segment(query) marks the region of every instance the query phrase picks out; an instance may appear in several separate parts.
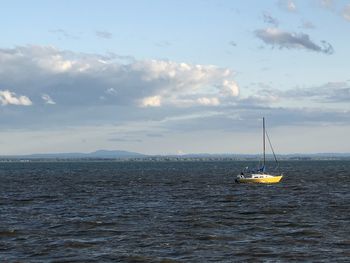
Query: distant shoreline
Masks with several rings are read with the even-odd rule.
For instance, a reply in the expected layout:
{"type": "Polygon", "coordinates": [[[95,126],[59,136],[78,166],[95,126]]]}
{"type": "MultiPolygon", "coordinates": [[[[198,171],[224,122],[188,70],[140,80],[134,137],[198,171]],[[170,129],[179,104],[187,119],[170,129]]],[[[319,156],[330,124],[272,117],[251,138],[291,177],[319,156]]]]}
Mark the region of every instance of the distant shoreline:
{"type": "MultiPolygon", "coordinates": [[[[72,152],[64,153],[43,153],[29,154],[7,155],[0,155],[0,162],[22,162],[45,161],[53,161],[57,162],[68,161],[128,161],[158,161],[162,162],[169,161],[256,161],[261,160],[262,156],[261,154],[250,154],[228,153],[216,153],[212,154],[208,153],[191,153],[179,155],[173,154],[143,154],[136,152],[132,152],[121,150],[98,150],[93,152],[87,153],[72,152]]],[[[310,154],[294,153],[292,154],[278,154],[277,157],[278,161],[289,160],[350,160],[350,153],[316,153],[310,154]]],[[[266,155],[267,160],[274,161],[274,157],[271,153],[266,155]]]]}
{"type": "MultiPolygon", "coordinates": [[[[127,158],[74,158],[55,158],[51,157],[47,158],[24,158],[18,157],[4,158],[0,158],[0,163],[18,163],[41,162],[215,162],[219,161],[226,162],[249,162],[260,161],[262,158],[254,157],[188,157],[160,156],[155,156],[153,157],[141,157],[137,158],[133,157],[127,158]]],[[[315,157],[305,156],[295,156],[291,157],[279,157],[278,161],[282,162],[287,161],[350,161],[350,156],[339,157],[331,156],[319,156],[315,157]]],[[[267,162],[274,162],[274,159],[268,159],[267,162]]]]}

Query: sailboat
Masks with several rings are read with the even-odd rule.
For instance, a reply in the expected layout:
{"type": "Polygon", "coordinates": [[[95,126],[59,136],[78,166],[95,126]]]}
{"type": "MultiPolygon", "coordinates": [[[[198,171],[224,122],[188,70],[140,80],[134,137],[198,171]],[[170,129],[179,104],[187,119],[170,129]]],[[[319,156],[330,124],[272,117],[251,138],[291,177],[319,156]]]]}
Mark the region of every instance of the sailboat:
{"type": "Polygon", "coordinates": [[[263,116],[263,164],[260,168],[252,170],[249,170],[247,166],[236,178],[235,181],[237,183],[256,183],[271,184],[280,182],[283,176],[283,174],[279,172],[278,172],[274,174],[266,172],[266,156],[265,137],[267,137],[270,146],[277,165],[278,165],[278,162],[268,135],[265,129],[265,119],[263,116]]]}

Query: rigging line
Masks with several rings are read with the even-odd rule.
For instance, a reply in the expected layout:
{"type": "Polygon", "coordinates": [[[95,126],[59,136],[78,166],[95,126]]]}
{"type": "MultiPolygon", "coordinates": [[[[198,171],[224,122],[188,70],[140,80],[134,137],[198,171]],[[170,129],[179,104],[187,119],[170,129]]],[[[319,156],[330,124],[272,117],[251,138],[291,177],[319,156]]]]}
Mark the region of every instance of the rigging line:
{"type": "Polygon", "coordinates": [[[265,132],[268,139],[269,144],[273,154],[274,158],[276,162],[277,166],[279,166],[279,164],[276,157],[274,150],[272,145],[268,134],[266,130],[265,132]]]}

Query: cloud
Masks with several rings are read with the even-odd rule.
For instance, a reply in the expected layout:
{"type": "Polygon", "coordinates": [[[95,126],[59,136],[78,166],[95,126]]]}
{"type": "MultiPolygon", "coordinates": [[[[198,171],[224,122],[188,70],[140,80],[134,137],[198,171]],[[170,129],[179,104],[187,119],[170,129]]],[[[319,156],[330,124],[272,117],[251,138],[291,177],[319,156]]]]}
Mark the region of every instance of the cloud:
{"type": "Polygon", "coordinates": [[[206,131],[215,131],[217,133],[222,131],[231,132],[235,132],[239,131],[244,132],[248,131],[253,132],[252,128],[256,129],[260,116],[267,116],[269,124],[269,128],[277,127],[290,126],[288,127],[296,126],[328,124],[347,125],[350,123],[350,111],[327,109],[323,107],[294,108],[282,107],[272,107],[262,103],[260,106],[248,104],[247,107],[230,105],[208,112],[202,112],[202,114],[195,115],[191,118],[172,118],[162,122],[163,128],[166,128],[174,132],[183,132],[187,133],[195,131],[203,132],[206,131]]]}
{"type": "MultiPolygon", "coordinates": [[[[335,100],[334,96],[346,98],[346,91],[339,86],[335,92],[322,96],[305,96],[306,109],[296,109],[277,106],[282,101],[287,101],[288,94],[260,85],[256,93],[247,94],[238,87],[233,70],[214,66],[166,60],[138,60],[134,58],[125,59],[115,54],[90,54],[65,51],[53,47],[33,46],[0,49],[0,78],[3,86],[9,88],[0,99],[1,104],[8,105],[12,103],[32,105],[29,107],[1,107],[0,126],[3,130],[9,129],[46,130],[61,130],[76,128],[81,132],[75,139],[80,142],[85,131],[92,129],[89,141],[94,139],[98,148],[103,137],[110,144],[109,138],[116,143],[124,141],[126,145],[141,144],[131,139],[140,139],[144,145],[154,137],[165,142],[177,134],[183,133],[184,138],[188,136],[188,132],[196,131],[201,134],[207,131],[219,132],[245,131],[256,125],[257,117],[265,114],[276,121],[272,125],[278,126],[290,124],[319,123],[326,121],[340,123],[349,123],[349,113],[322,108],[313,109],[307,105],[309,101],[315,101],[322,97],[324,103],[329,100],[335,100]],[[47,105],[52,103],[56,103],[51,108],[47,105]]],[[[299,101],[301,94],[294,94],[294,100],[299,101]]]]}
{"type": "Polygon", "coordinates": [[[272,104],[280,101],[280,92],[276,90],[270,89],[263,89],[255,92],[255,94],[249,96],[241,99],[240,102],[244,105],[249,106],[249,105],[253,106],[262,105],[270,105],[272,104]]]}
{"type": "Polygon", "coordinates": [[[348,82],[344,81],[337,82],[329,82],[322,85],[311,87],[302,88],[296,87],[291,89],[285,90],[278,90],[261,83],[259,89],[255,90],[253,95],[239,99],[245,103],[252,103],[255,105],[262,105],[266,104],[271,105],[275,103],[290,101],[293,101],[299,104],[303,101],[313,105],[322,105],[324,106],[330,103],[343,107],[343,104],[346,104],[350,102],[350,86],[348,82]]]}
{"type": "Polygon", "coordinates": [[[303,98],[315,100],[315,101],[325,103],[337,103],[342,102],[346,103],[350,102],[350,87],[349,83],[340,81],[341,82],[329,82],[320,86],[313,87],[309,88],[298,88],[290,90],[284,92],[284,96],[288,98],[294,99],[303,98]]]}
{"type": "Polygon", "coordinates": [[[315,29],[315,26],[312,22],[308,21],[302,21],[302,23],[301,28],[308,29],[315,29]]]}
{"type": "Polygon", "coordinates": [[[156,45],[156,46],[164,48],[165,47],[170,47],[171,45],[171,43],[169,41],[165,40],[161,41],[158,42],[154,44],[156,45]]]}
{"type": "Polygon", "coordinates": [[[137,72],[142,72],[140,77],[145,83],[145,85],[152,83],[153,95],[144,97],[141,105],[146,106],[175,105],[182,107],[186,104],[190,106],[196,102],[198,98],[209,93],[219,96],[223,96],[223,91],[227,89],[227,87],[221,83],[227,83],[224,81],[229,81],[230,85],[236,85],[237,93],[232,96],[238,96],[238,86],[232,78],[234,73],[228,69],[222,69],[209,65],[193,65],[186,63],[177,63],[170,61],[163,61],[151,60],[149,61],[140,61],[133,64],[131,68],[137,72]]]}
{"type": "Polygon", "coordinates": [[[347,20],[348,21],[350,21],[350,4],[347,5],[343,8],[342,13],[343,18],[347,20]]]}
{"type": "Polygon", "coordinates": [[[202,98],[198,98],[197,100],[200,105],[211,106],[216,106],[220,104],[220,102],[218,98],[214,97],[210,98],[206,97],[200,97],[202,98]]]}
{"type": "Polygon", "coordinates": [[[236,82],[231,80],[223,80],[223,82],[219,88],[221,91],[221,93],[223,96],[236,97],[239,95],[239,88],[236,82]]]}
{"type": "Polygon", "coordinates": [[[118,93],[116,89],[112,87],[108,88],[105,92],[110,95],[116,95],[118,93]]]}
{"type": "Polygon", "coordinates": [[[279,7],[289,12],[295,12],[297,11],[297,7],[294,1],[290,0],[280,0],[278,3],[279,7]]]}
{"type": "Polygon", "coordinates": [[[318,1],[321,6],[321,7],[328,8],[332,8],[334,4],[334,0],[318,0],[318,1]]]}
{"type": "Polygon", "coordinates": [[[108,141],[115,142],[142,142],[142,140],[141,139],[131,138],[112,138],[108,139],[108,141]]]}
{"type": "Polygon", "coordinates": [[[15,105],[28,106],[32,105],[32,101],[26,96],[17,96],[16,93],[12,92],[8,90],[0,90],[0,101],[1,105],[5,106],[8,105],[15,105]]]}
{"type": "Polygon", "coordinates": [[[155,138],[159,138],[164,137],[164,135],[159,133],[149,133],[145,135],[148,137],[155,138]]]}
{"type": "Polygon", "coordinates": [[[95,34],[98,38],[107,39],[111,39],[113,37],[112,33],[111,33],[107,31],[101,31],[99,30],[95,32],[95,34]]]}
{"type": "Polygon", "coordinates": [[[267,28],[265,29],[260,29],[255,31],[255,35],[264,42],[269,45],[274,46],[281,48],[294,49],[302,49],[329,54],[333,54],[334,51],[332,45],[325,41],[321,41],[321,45],[318,45],[312,41],[308,35],[303,33],[297,34],[284,31],[280,30],[276,28],[267,28]]]}
{"type": "Polygon", "coordinates": [[[56,35],[60,38],[72,39],[76,39],[75,40],[80,38],[80,36],[73,34],[63,29],[51,29],[53,30],[49,30],[49,32],[56,35]]]}
{"type": "Polygon", "coordinates": [[[45,101],[46,104],[50,104],[52,105],[56,104],[48,94],[42,94],[41,98],[45,101]]]}
{"type": "Polygon", "coordinates": [[[234,47],[238,46],[236,45],[238,44],[234,41],[230,41],[229,44],[230,45],[234,47]]]}
{"type": "Polygon", "coordinates": [[[90,123],[124,122],[147,117],[148,111],[154,111],[151,116],[155,117],[174,114],[192,107],[206,107],[210,105],[219,106],[219,101],[236,100],[239,94],[239,88],[234,79],[235,73],[230,69],[207,65],[194,64],[164,60],[138,60],[134,58],[127,58],[114,54],[90,54],[59,50],[51,46],[19,46],[14,48],[0,49],[0,77],[3,86],[9,87],[10,91],[3,93],[2,104],[32,104],[31,111],[16,109],[20,117],[16,120],[8,118],[4,115],[0,116],[0,125],[8,125],[12,127],[30,125],[55,125],[59,123],[63,125],[83,125],[90,123]],[[43,106],[49,114],[42,115],[43,106]],[[55,104],[55,107],[46,108],[47,104],[55,104]],[[26,94],[20,97],[15,94],[26,94]]]}
{"type": "Polygon", "coordinates": [[[164,100],[164,104],[173,104],[179,99],[201,97],[206,93],[221,93],[221,89],[226,90],[228,85],[235,86],[235,95],[238,95],[238,87],[233,78],[234,72],[229,69],[225,69],[210,65],[196,65],[163,60],[130,60],[125,63],[119,61],[119,57],[114,55],[106,55],[84,54],[67,51],[62,51],[53,47],[29,46],[10,49],[0,49],[0,76],[3,82],[16,87],[16,91],[29,92],[29,95],[38,96],[42,94],[49,94],[55,98],[56,104],[83,105],[95,105],[100,103],[99,96],[106,96],[105,104],[131,104],[135,105],[144,98],[146,103],[150,97],[155,101],[164,100]],[[33,86],[26,86],[28,80],[33,86]]]}
{"type": "Polygon", "coordinates": [[[327,0],[318,0],[318,2],[319,6],[337,15],[339,15],[343,18],[348,21],[350,21],[350,5],[349,3],[345,5],[342,4],[341,1],[327,0]]]}
{"type": "Polygon", "coordinates": [[[268,12],[264,12],[263,15],[263,19],[265,23],[270,24],[271,24],[277,27],[279,25],[279,21],[275,18],[271,16],[268,12]]]}
{"type": "Polygon", "coordinates": [[[161,105],[161,97],[159,96],[150,96],[152,97],[147,97],[142,99],[141,103],[141,107],[160,107],[161,105]]]}

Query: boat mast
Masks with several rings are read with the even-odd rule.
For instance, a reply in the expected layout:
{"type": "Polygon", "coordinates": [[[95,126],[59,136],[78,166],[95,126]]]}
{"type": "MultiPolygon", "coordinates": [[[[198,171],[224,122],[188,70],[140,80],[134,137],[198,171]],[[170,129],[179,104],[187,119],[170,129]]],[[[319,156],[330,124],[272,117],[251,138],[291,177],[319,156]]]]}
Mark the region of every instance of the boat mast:
{"type": "Polygon", "coordinates": [[[263,167],[265,167],[265,158],[266,160],[265,155],[265,119],[263,116],[263,167]]]}

